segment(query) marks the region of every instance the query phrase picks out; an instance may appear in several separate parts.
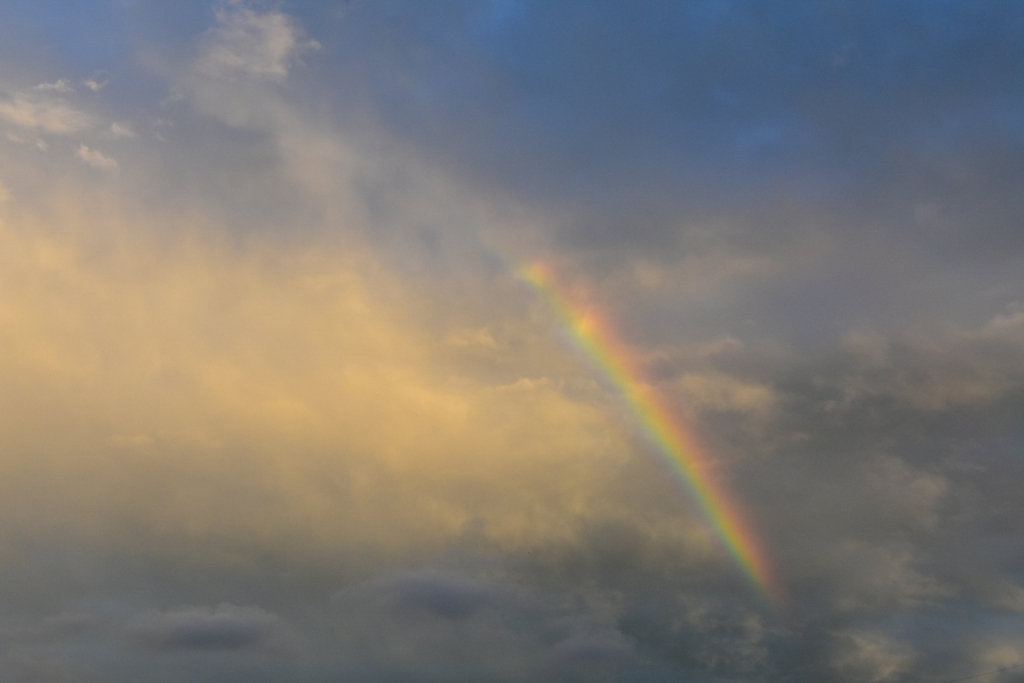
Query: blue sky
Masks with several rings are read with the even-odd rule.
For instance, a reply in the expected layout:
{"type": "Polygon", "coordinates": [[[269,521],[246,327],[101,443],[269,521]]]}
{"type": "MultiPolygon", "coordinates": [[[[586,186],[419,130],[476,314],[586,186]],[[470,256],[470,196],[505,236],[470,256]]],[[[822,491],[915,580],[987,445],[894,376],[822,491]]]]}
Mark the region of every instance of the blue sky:
{"type": "Polygon", "coordinates": [[[6,3],[0,11],[0,387],[0,681],[874,681],[1020,680],[1022,666],[1024,395],[1024,10],[1018,2],[590,2],[119,2],[6,3]],[[574,305],[599,312],[648,386],[699,439],[701,450],[745,515],[788,597],[768,604],[743,577],[610,382],[570,343],[557,313],[516,275],[519,268],[544,262],[574,305]]]}

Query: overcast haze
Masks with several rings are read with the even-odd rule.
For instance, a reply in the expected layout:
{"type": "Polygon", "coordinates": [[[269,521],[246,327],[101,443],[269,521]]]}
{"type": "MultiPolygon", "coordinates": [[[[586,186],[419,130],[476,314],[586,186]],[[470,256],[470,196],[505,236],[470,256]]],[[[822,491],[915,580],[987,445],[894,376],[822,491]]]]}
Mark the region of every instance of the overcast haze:
{"type": "Polygon", "coordinates": [[[0,681],[667,682],[867,682],[1024,681],[1024,4],[1013,2],[403,2],[399,1],[4,2],[0,29],[0,681]],[[573,343],[558,312],[518,272],[543,262],[570,296],[600,312],[648,384],[695,435],[761,547],[785,597],[768,600],[730,556],[613,381],[573,343]]]}

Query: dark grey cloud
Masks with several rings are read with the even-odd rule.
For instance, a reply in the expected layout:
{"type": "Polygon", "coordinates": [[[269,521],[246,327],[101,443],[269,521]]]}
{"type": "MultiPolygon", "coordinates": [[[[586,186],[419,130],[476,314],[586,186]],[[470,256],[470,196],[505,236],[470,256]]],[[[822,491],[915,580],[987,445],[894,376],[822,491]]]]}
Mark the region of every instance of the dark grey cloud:
{"type": "Polygon", "coordinates": [[[426,571],[400,574],[382,588],[388,588],[396,607],[401,610],[422,610],[449,619],[458,619],[470,616],[484,607],[495,598],[486,587],[465,577],[452,576],[439,572],[426,571]]]}
{"type": "Polygon", "coordinates": [[[594,636],[572,636],[555,645],[557,654],[569,661],[601,664],[618,661],[632,655],[634,651],[632,643],[624,637],[594,636]]]}
{"type": "Polygon", "coordinates": [[[257,607],[242,607],[224,603],[213,609],[206,607],[190,607],[162,612],[149,612],[134,619],[127,627],[126,638],[134,646],[158,652],[191,651],[238,651],[245,650],[282,651],[289,645],[290,631],[282,619],[257,607]]]}
{"type": "Polygon", "coordinates": [[[759,377],[776,391],[779,403],[770,426],[750,425],[751,414],[706,413],[712,432],[733,442],[727,449],[743,460],[741,480],[744,497],[766,513],[760,523],[789,586],[798,627],[785,639],[786,649],[800,643],[823,658],[807,680],[844,679],[868,664],[897,678],[912,671],[952,677],[949,667],[963,667],[999,637],[1001,614],[1017,605],[1015,596],[1022,580],[1015,542],[1021,518],[1018,497],[1020,432],[1018,411],[1022,395],[1020,341],[1006,343],[1009,316],[949,338],[852,340],[844,352],[779,369],[774,379],[759,377]]]}
{"type": "Polygon", "coordinates": [[[455,680],[573,680],[605,670],[612,673],[635,662],[634,643],[604,611],[600,595],[592,605],[572,598],[563,591],[551,592],[516,579],[497,558],[467,557],[448,559],[445,569],[426,568],[400,571],[349,587],[333,596],[332,603],[344,659],[361,663],[362,668],[403,680],[440,680],[449,677],[455,680]]]}

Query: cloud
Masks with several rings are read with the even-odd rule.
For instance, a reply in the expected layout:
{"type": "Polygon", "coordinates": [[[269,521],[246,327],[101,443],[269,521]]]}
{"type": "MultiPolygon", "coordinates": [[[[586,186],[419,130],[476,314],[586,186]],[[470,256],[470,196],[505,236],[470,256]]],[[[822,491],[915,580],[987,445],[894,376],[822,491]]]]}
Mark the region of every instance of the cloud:
{"type": "Polygon", "coordinates": [[[254,606],[244,607],[224,603],[212,609],[208,607],[185,607],[163,612],[150,611],[135,618],[127,625],[126,638],[135,647],[161,652],[188,651],[226,651],[255,650],[282,653],[287,651],[291,636],[289,627],[280,617],[254,606]]]}
{"type": "Polygon", "coordinates": [[[34,136],[28,138],[9,132],[7,135],[7,140],[18,145],[31,145],[42,151],[46,151],[49,147],[48,143],[40,137],[34,136]]]}
{"type": "Polygon", "coordinates": [[[60,79],[52,83],[41,83],[34,87],[33,90],[46,91],[51,91],[65,93],[73,92],[73,89],[70,85],[68,79],[60,79]]]}
{"type": "Polygon", "coordinates": [[[880,495],[878,503],[886,507],[886,514],[899,517],[906,523],[919,525],[926,529],[933,529],[939,519],[939,505],[949,490],[949,484],[944,477],[925,472],[917,471],[898,458],[890,457],[881,457],[867,465],[866,475],[870,492],[880,495]]]}
{"type": "Polygon", "coordinates": [[[986,669],[985,673],[994,669],[1007,669],[1020,667],[1024,662],[1024,655],[1018,643],[1000,643],[998,644],[992,644],[981,653],[980,659],[981,668],[986,669]]]}
{"type": "Polygon", "coordinates": [[[577,635],[571,636],[558,643],[555,647],[558,656],[574,662],[581,662],[601,664],[608,664],[623,660],[634,655],[634,647],[628,638],[619,633],[607,635],[577,635]]]}
{"type": "Polygon", "coordinates": [[[82,80],[82,84],[95,93],[97,93],[109,84],[109,74],[102,71],[91,77],[82,80]]]}
{"type": "Polygon", "coordinates": [[[98,150],[92,149],[82,143],[74,156],[93,168],[104,170],[111,170],[116,169],[118,165],[116,160],[108,157],[98,150]]]}
{"type": "Polygon", "coordinates": [[[844,347],[851,354],[849,371],[843,381],[844,401],[854,401],[888,397],[924,410],[938,410],[993,401],[1008,391],[1019,381],[1014,364],[1024,349],[1013,315],[995,317],[979,329],[958,330],[927,338],[922,335],[906,334],[885,339],[874,335],[850,335],[844,347]],[[992,342],[999,342],[1003,348],[998,350],[992,342]]]}
{"type": "Polygon", "coordinates": [[[93,117],[73,107],[61,99],[42,97],[24,93],[14,93],[6,96],[0,103],[0,118],[20,128],[42,133],[58,135],[70,135],[94,127],[95,121],[93,117]]]}
{"type": "MultiPolygon", "coordinates": [[[[53,224],[91,227],[65,236],[31,220],[7,222],[1,272],[6,283],[0,332],[8,348],[0,372],[23,399],[3,417],[11,455],[4,466],[34,470],[35,494],[8,487],[7,508],[38,511],[18,518],[43,535],[62,519],[81,521],[80,532],[149,548],[147,536],[117,536],[122,521],[158,532],[165,539],[151,550],[203,563],[228,561],[213,542],[208,553],[185,549],[194,538],[232,536],[243,554],[262,547],[300,556],[326,557],[351,543],[399,552],[438,547],[460,536],[468,519],[484,519],[486,536],[503,545],[524,536],[540,541],[561,536],[594,505],[610,504],[602,489],[630,457],[626,434],[597,407],[558,383],[541,381],[504,390],[522,377],[513,357],[471,360],[452,353],[448,338],[463,326],[459,316],[438,330],[417,323],[418,312],[440,304],[432,296],[401,289],[393,275],[376,267],[372,252],[349,241],[309,251],[301,239],[290,247],[276,241],[237,252],[220,243],[226,236],[209,218],[139,209],[130,220],[104,220],[65,195],[68,217],[53,224]],[[199,233],[171,239],[180,225],[191,225],[199,233]],[[291,452],[286,475],[279,470],[281,447],[291,452]],[[560,477],[543,476],[540,464],[557,468],[560,477]],[[69,402],[56,398],[66,390],[78,398],[69,402]],[[94,240],[109,241],[111,248],[97,249],[94,240]],[[32,456],[40,448],[56,461],[32,456]],[[66,423],[57,433],[45,424],[66,423]]],[[[555,373],[566,357],[542,323],[511,323],[498,336],[529,359],[538,378],[555,373]]]]}
{"type": "Polygon", "coordinates": [[[260,80],[281,81],[285,78],[292,63],[304,51],[319,49],[317,41],[302,38],[302,34],[290,16],[278,11],[257,12],[240,0],[235,0],[222,5],[216,12],[218,26],[206,33],[207,44],[196,64],[197,71],[211,78],[232,78],[240,76],[260,80]]]}
{"type": "Polygon", "coordinates": [[[921,572],[914,566],[926,564],[923,560],[915,557],[912,549],[896,546],[873,546],[863,543],[849,542],[842,547],[832,550],[836,560],[842,567],[835,568],[844,575],[837,584],[836,607],[844,611],[872,611],[892,609],[913,610],[932,605],[939,599],[955,595],[955,588],[921,572]]]}
{"type": "Polygon", "coordinates": [[[113,122],[109,128],[110,134],[114,139],[134,138],[138,135],[133,131],[129,125],[117,122],[113,122]]]}
{"type": "Polygon", "coordinates": [[[486,586],[468,578],[428,570],[417,572],[400,573],[378,588],[390,596],[399,610],[424,611],[448,619],[458,619],[470,616],[494,601],[494,596],[490,595],[486,586]]]}
{"type": "Polygon", "coordinates": [[[558,593],[546,594],[502,576],[477,577],[458,570],[421,569],[400,572],[350,587],[335,596],[334,604],[341,619],[341,646],[347,657],[355,657],[366,665],[394,676],[409,675],[473,679],[503,677],[560,680],[566,676],[594,675],[601,667],[608,675],[635,658],[634,641],[616,628],[613,621],[599,606],[574,603],[558,593]]]}
{"type": "Polygon", "coordinates": [[[996,606],[1015,612],[1024,612],[1024,588],[1011,582],[1004,581],[994,586],[995,590],[993,601],[996,606]]]}
{"type": "Polygon", "coordinates": [[[698,405],[707,410],[727,410],[748,413],[757,418],[764,419],[776,406],[777,397],[769,387],[755,383],[748,383],[728,375],[713,373],[703,374],[687,373],[674,380],[673,388],[686,398],[689,405],[698,405]]]}
{"type": "Polygon", "coordinates": [[[915,652],[905,644],[889,638],[883,634],[856,630],[847,630],[831,634],[836,640],[837,650],[830,665],[843,676],[877,683],[896,679],[909,670],[916,656],[915,652]]]}

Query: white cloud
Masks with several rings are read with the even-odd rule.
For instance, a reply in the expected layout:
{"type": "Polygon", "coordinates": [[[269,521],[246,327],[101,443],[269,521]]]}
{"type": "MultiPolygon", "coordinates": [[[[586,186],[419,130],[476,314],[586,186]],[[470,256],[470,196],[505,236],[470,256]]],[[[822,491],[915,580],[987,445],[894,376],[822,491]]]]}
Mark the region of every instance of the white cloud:
{"type": "Polygon", "coordinates": [[[217,12],[219,27],[209,30],[207,47],[197,64],[198,71],[212,78],[231,78],[239,75],[262,80],[280,81],[286,78],[290,65],[300,51],[320,48],[319,43],[313,40],[302,40],[300,30],[289,16],[278,11],[259,13],[247,7],[242,2],[232,2],[217,12]]]}
{"type": "Polygon", "coordinates": [[[70,85],[68,79],[60,79],[52,83],[41,83],[35,86],[34,90],[62,92],[64,93],[73,92],[73,88],[70,85]]]}
{"type": "Polygon", "coordinates": [[[102,170],[111,170],[117,168],[118,164],[115,160],[105,155],[99,151],[82,144],[74,156],[94,168],[102,170]]]}
{"type": "Polygon", "coordinates": [[[0,101],[0,119],[22,128],[58,135],[68,135],[87,129],[94,124],[93,117],[72,107],[60,98],[43,98],[19,93],[4,101],[0,101]]]}
{"type": "Polygon", "coordinates": [[[102,81],[92,78],[82,80],[82,84],[86,86],[89,89],[94,92],[98,92],[110,82],[107,80],[102,80],[102,81]]]}

